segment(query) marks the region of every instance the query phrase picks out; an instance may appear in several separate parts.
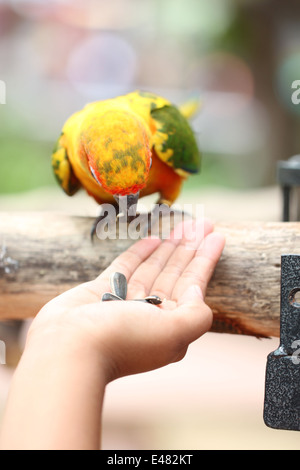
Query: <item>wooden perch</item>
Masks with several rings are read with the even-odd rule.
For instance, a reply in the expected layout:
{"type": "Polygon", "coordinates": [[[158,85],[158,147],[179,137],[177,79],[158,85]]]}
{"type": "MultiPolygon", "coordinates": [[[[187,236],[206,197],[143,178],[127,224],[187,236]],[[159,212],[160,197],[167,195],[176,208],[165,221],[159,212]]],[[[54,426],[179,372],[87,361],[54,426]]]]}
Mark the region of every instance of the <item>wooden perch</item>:
{"type": "MultiPolygon", "coordinates": [[[[45,302],[66,290],[80,283],[95,278],[114,258],[134,242],[130,240],[98,240],[92,246],[89,235],[93,218],[73,217],[60,214],[46,213],[0,213],[0,319],[23,319],[34,316],[45,302]]],[[[252,335],[259,337],[279,336],[280,296],[280,266],[282,254],[296,254],[300,252],[300,223],[243,223],[218,223],[215,228],[226,235],[226,247],[209,286],[206,299],[214,313],[214,323],[211,331],[252,335]]]]}

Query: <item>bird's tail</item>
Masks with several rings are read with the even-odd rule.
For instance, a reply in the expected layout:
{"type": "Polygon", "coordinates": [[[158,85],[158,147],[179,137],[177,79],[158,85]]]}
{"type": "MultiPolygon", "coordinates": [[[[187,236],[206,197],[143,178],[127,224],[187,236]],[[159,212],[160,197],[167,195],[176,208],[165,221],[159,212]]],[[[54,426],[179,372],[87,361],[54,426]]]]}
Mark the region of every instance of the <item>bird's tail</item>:
{"type": "Polygon", "coordinates": [[[201,103],[199,99],[195,98],[188,101],[179,106],[179,109],[181,113],[186,119],[190,119],[194,117],[199,111],[201,107],[201,103]]]}

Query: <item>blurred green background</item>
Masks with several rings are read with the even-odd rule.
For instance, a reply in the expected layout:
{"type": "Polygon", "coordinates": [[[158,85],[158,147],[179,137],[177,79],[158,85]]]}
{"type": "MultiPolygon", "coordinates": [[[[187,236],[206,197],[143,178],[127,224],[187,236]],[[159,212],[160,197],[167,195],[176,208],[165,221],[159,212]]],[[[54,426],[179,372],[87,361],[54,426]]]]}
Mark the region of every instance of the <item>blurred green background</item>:
{"type": "Polygon", "coordinates": [[[190,178],[186,188],[197,188],[201,185],[237,188],[260,188],[276,184],[276,161],[286,159],[299,152],[300,144],[299,127],[300,107],[291,103],[292,81],[300,78],[300,3],[296,0],[285,2],[278,0],[112,0],[108,2],[103,0],[70,1],[66,0],[0,0],[0,80],[5,84],[0,105],[0,195],[56,185],[50,165],[51,152],[63,124],[69,115],[90,101],[107,98],[139,88],[159,93],[177,104],[197,95],[202,101],[201,112],[192,123],[203,155],[202,174],[190,178]]]}
{"type": "MultiPolygon", "coordinates": [[[[84,194],[69,198],[60,190],[52,173],[50,156],[65,120],[88,102],[113,97],[139,88],[161,94],[177,105],[196,95],[202,102],[201,111],[192,122],[203,156],[202,173],[190,178],[184,189],[188,201],[204,203],[206,215],[216,221],[253,220],[279,221],[281,214],[281,196],[276,180],[276,163],[300,152],[300,106],[292,103],[292,83],[300,78],[300,0],[124,0],[0,0],[0,210],[64,210],[68,213],[95,215],[98,210],[84,194]]],[[[184,361],[148,374],[128,377],[109,385],[104,410],[104,448],[109,449],[223,449],[299,449],[299,434],[272,430],[263,425],[262,415],[266,355],[278,347],[277,339],[259,340],[247,336],[207,333],[204,338],[192,344],[184,361]]],[[[8,366],[0,369],[0,423],[11,377],[8,366]]],[[[9,336],[0,329],[0,337],[8,344],[9,336]]]]}

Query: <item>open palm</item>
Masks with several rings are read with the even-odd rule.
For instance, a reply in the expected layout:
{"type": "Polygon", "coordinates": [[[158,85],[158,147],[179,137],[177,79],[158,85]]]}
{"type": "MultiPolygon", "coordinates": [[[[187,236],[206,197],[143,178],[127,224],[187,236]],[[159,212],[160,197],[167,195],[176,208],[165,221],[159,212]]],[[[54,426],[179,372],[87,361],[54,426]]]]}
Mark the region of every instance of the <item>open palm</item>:
{"type": "Polygon", "coordinates": [[[124,375],[141,372],[157,368],[180,359],[185,355],[188,345],[210,329],[212,318],[211,309],[204,303],[206,289],[224,247],[224,237],[218,233],[214,233],[212,224],[207,221],[196,222],[189,220],[190,232],[203,235],[194,241],[189,238],[176,236],[177,227],[170,238],[163,241],[159,239],[144,239],[137,242],[113,261],[111,265],[95,279],[68,291],[48,303],[39,313],[32,323],[28,336],[29,340],[36,335],[46,334],[54,329],[58,339],[67,336],[88,345],[93,344],[106,368],[108,381],[124,375]],[[111,290],[109,280],[112,272],[122,272],[128,281],[127,301],[101,302],[102,294],[111,290]],[[158,306],[142,302],[133,302],[129,300],[143,298],[150,294],[159,296],[164,301],[158,306]]]}

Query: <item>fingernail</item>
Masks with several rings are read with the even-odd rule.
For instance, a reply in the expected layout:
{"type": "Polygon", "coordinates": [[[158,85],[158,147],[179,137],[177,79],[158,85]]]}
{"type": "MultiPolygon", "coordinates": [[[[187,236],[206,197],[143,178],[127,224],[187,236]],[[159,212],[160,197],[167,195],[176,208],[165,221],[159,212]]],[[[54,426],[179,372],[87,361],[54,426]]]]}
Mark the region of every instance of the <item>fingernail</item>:
{"type": "Polygon", "coordinates": [[[197,285],[191,285],[187,290],[185,294],[185,298],[191,300],[195,299],[199,299],[204,300],[204,297],[201,288],[197,285]]]}
{"type": "Polygon", "coordinates": [[[201,297],[202,301],[204,298],[202,290],[199,285],[194,285],[192,286],[194,290],[196,295],[201,297]]]}

